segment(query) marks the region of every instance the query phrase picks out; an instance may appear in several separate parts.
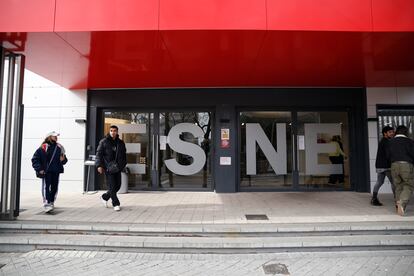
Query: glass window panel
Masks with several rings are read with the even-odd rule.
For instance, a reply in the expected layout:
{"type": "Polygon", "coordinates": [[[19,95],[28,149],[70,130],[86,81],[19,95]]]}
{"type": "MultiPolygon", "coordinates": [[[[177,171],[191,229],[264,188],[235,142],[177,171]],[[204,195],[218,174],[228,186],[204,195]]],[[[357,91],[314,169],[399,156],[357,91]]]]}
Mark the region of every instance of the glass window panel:
{"type": "MultiPolygon", "coordinates": [[[[104,130],[105,136],[109,131],[110,125],[116,125],[119,129],[119,135],[126,145],[127,151],[128,190],[136,190],[151,187],[150,156],[150,129],[153,123],[153,116],[148,113],[130,112],[104,112],[104,130]]],[[[103,183],[103,189],[107,188],[105,177],[100,176],[100,183],[103,183]]]]}
{"type": "MultiPolygon", "coordinates": [[[[170,133],[173,127],[185,129],[185,124],[190,123],[195,131],[201,131],[202,137],[196,137],[191,133],[186,131],[180,133],[179,140],[186,142],[187,148],[191,148],[192,144],[196,146],[192,152],[193,156],[185,154],[175,151],[171,148],[170,143],[166,137],[167,142],[163,147],[160,142],[159,172],[160,188],[201,189],[212,189],[212,171],[211,173],[212,164],[211,157],[213,120],[210,112],[160,112],[160,135],[167,137],[170,133]],[[195,162],[194,157],[199,158],[201,155],[205,155],[205,162],[193,172],[185,175],[184,171],[195,162]],[[166,165],[166,160],[173,160],[181,167],[174,172],[166,165]]],[[[160,141],[163,139],[160,136],[160,141]]]]}
{"type": "Polygon", "coordinates": [[[305,147],[298,146],[297,150],[298,160],[299,181],[300,189],[350,189],[349,170],[349,164],[348,160],[349,152],[349,129],[347,112],[297,112],[298,119],[297,126],[298,137],[302,136],[305,141],[305,147]]]}
{"type": "Polygon", "coordinates": [[[240,151],[240,184],[241,188],[264,188],[291,189],[292,185],[292,146],[291,125],[292,119],[291,112],[265,111],[246,111],[240,113],[241,140],[240,151]],[[254,147],[252,151],[247,147],[254,147]],[[269,156],[272,161],[269,162],[269,156]],[[278,155],[280,159],[276,159],[278,155]],[[282,131],[282,133],[277,132],[282,131]]]}
{"type": "Polygon", "coordinates": [[[404,108],[399,109],[397,105],[393,107],[388,109],[378,109],[378,139],[381,140],[382,136],[382,128],[386,126],[390,126],[396,129],[400,125],[405,125],[409,130],[409,137],[414,139],[414,109],[404,108]]]}

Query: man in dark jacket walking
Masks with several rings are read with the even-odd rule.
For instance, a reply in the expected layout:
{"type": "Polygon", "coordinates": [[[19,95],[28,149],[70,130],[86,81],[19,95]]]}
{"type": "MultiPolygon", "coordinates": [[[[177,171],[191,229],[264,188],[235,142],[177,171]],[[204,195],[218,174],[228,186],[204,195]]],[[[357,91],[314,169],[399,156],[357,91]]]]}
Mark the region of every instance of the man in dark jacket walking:
{"type": "Polygon", "coordinates": [[[389,142],[394,136],[394,128],[389,126],[385,126],[382,130],[383,137],[379,143],[377,153],[375,166],[376,166],[377,177],[377,181],[374,187],[371,202],[372,205],[377,206],[381,206],[383,205],[379,200],[377,195],[380,188],[383,184],[386,176],[388,178],[391,184],[392,191],[395,198],[395,186],[394,186],[391,174],[391,163],[387,155],[387,147],[389,146],[389,142]]]}
{"type": "Polygon", "coordinates": [[[125,143],[119,138],[118,131],[118,127],[113,124],[110,128],[109,134],[104,137],[99,143],[97,150],[96,159],[96,166],[99,174],[105,173],[106,178],[108,187],[108,191],[102,195],[101,199],[105,207],[107,207],[107,201],[111,198],[113,207],[115,211],[120,211],[120,203],[117,194],[121,186],[121,171],[125,168],[126,164],[126,150],[125,143]]]}
{"type": "Polygon", "coordinates": [[[389,151],[387,151],[391,161],[391,170],[392,176],[395,186],[395,198],[397,202],[397,213],[402,216],[405,214],[406,207],[414,190],[414,166],[413,168],[414,160],[414,141],[408,138],[408,128],[404,126],[398,126],[396,130],[396,136],[389,143],[389,151]]]}

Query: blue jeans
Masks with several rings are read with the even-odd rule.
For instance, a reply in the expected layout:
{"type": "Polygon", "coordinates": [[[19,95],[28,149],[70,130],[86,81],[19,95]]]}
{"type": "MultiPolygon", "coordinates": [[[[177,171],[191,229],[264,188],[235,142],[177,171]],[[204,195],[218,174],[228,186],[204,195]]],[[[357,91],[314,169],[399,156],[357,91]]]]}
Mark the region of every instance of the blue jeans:
{"type": "Polygon", "coordinates": [[[385,180],[385,178],[386,176],[389,180],[391,184],[392,191],[395,198],[395,186],[392,178],[391,171],[390,169],[377,169],[377,181],[373,189],[373,193],[376,194],[377,194],[380,188],[383,184],[385,180]]]}

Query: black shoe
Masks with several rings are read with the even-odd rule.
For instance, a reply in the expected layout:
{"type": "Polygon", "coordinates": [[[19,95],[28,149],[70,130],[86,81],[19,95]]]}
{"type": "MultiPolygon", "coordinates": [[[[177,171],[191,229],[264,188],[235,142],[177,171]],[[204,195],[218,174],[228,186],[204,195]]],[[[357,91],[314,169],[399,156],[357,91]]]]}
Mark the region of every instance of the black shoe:
{"type": "Polygon", "coordinates": [[[379,198],[373,197],[371,201],[371,205],[376,206],[383,206],[383,204],[377,199],[379,198]]]}

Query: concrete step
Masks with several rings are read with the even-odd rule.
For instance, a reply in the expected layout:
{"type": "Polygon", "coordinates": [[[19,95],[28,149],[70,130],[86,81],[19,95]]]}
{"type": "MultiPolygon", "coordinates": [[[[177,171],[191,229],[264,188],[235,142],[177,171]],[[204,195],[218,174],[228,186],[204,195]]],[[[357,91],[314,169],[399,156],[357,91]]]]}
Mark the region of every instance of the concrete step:
{"type": "Polygon", "coordinates": [[[0,222],[0,251],[6,252],[25,251],[37,249],[66,249],[112,251],[157,252],[203,252],[207,253],[240,252],[247,252],[310,251],[385,249],[414,249],[414,222],[408,222],[394,221],[390,222],[326,223],[284,224],[261,223],[253,224],[139,224],[113,223],[97,223],[50,221],[4,221],[0,222]]]}
{"type": "Polygon", "coordinates": [[[272,237],[169,237],[112,235],[58,234],[20,234],[12,233],[8,234],[2,233],[0,237],[0,251],[5,252],[27,251],[38,249],[64,249],[112,251],[155,252],[202,252],[206,253],[225,252],[260,252],[297,251],[315,251],[377,249],[414,249],[414,235],[381,235],[331,236],[327,237],[321,236],[272,237]]]}
{"type": "Polygon", "coordinates": [[[136,236],[174,236],[178,237],[182,236],[221,237],[235,236],[252,237],[268,237],[311,236],[332,236],[393,234],[394,235],[410,234],[414,233],[414,222],[408,222],[394,221],[386,222],[320,223],[276,224],[272,223],[248,224],[144,224],[110,223],[93,223],[58,221],[0,221],[0,233],[19,233],[24,234],[39,233],[62,234],[88,234],[136,236]]]}
{"type": "Polygon", "coordinates": [[[414,248],[414,222],[389,222],[331,223],[281,224],[152,224],[90,223],[51,221],[46,222],[38,221],[2,221],[0,225],[0,251],[22,251],[38,249],[65,249],[115,251],[170,252],[249,252],[268,251],[266,252],[317,250],[356,250],[373,248],[377,249],[414,248]]]}

